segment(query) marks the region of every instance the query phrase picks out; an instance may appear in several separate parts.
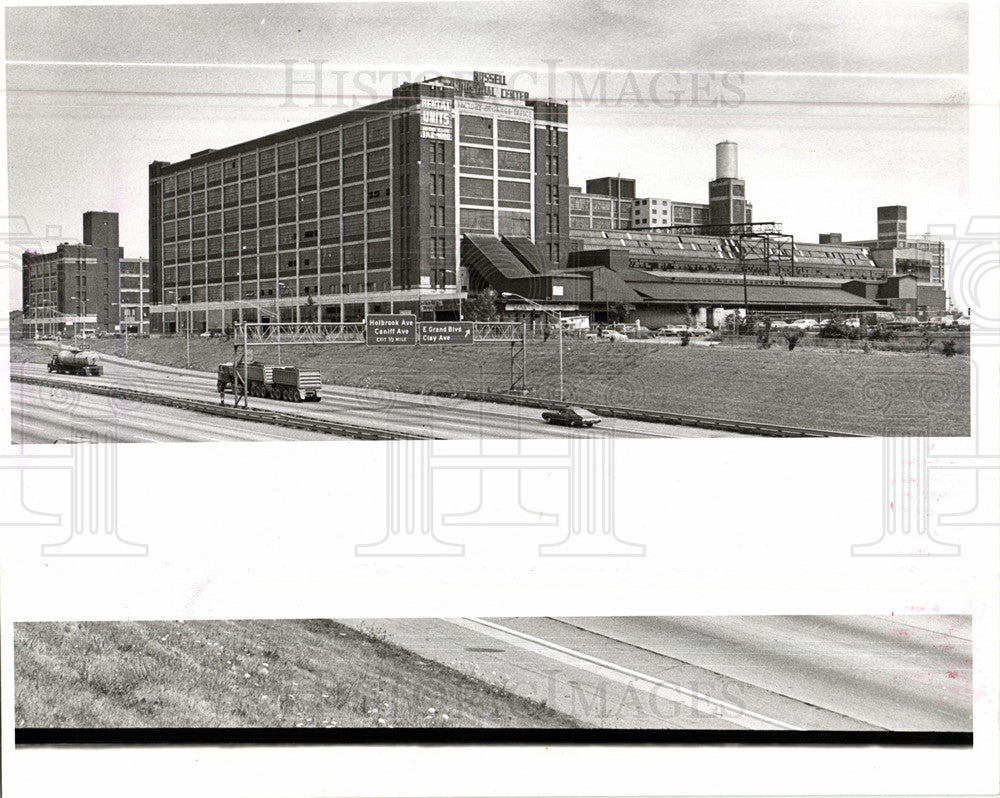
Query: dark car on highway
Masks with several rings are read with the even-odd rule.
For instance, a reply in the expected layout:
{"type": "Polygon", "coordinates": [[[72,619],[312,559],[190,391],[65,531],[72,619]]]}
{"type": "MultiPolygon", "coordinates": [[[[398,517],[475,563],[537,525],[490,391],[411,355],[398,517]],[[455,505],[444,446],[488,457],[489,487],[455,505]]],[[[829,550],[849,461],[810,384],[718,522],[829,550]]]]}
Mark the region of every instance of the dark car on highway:
{"type": "Polygon", "coordinates": [[[542,412],[542,418],[549,423],[580,427],[591,427],[601,421],[600,417],[585,409],[577,407],[568,407],[542,412]]]}

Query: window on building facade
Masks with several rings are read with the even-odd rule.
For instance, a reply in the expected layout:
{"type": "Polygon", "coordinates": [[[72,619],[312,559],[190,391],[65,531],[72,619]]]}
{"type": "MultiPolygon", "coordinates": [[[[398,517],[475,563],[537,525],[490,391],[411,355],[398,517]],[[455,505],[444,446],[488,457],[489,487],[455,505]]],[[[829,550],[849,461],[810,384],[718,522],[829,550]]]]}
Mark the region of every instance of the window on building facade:
{"type": "Polygon", "coordinates": [[[492,140],[493,136],[493,122],[492,118],[463,114],[460,118],[460,139],[464,140],[469,137],[475,137],[492,140]]]}
{"type": "Polygon", "coordinates": [[[295,142],[289,142],[278,146],[277,153],[277,162],[279,170],[294,166],[296,162],[296,154],[297,150],[295,142]]]}
{"type": "Polygon", "coordinates": [[[295,221],[298,202],[295,197],[289,197],[278,201],[278,220],[279,224],[295,221]]]}
{"type": "Polygon", "coordinates": [[[469,203],[482,204],[485,202],[492,204],[493,198],[493,182],[489,180],[467,177],[461,177],[460,182],[461,203],[469,203]]]}
{"type": "Polygon", "coordinates": [[[298,142],[298,160],[299,164],[313,163],[316,159],[317,151],[317,144],[316,139],[312,138],[303,139],[298,142]]]}
{"type": "Polygon", "coordinates": [[[325,219],[321,221],[320,232],[320,244],[338,244],[341,238],[340,231],[340,221],[337,217],[336,219],[325,219]]]}
{"type": "Polygon", "coordinates": [[[322,216],[328,216],[340,213],[340,193],[339,189],[332,189],[321,192],[320,197],[320,207],[322,216]]]}
{"type": "Polygon", "coordinates": [[[315,165],[303,167],[298,170],[298,190],[301,192],[314,190],[317,186],[317,175],[315,165]]]}
{"type": "Polygon", "coordinates": [[[298,199],[299,203],[299,218],[302,219],[314,218],[317,214],[317,194],[310,193],[301,195],[298,199]]]}
{"type": "Polygon", "coordinates": [[[364,236],[364,214],[352,214],[347,216],[343,217],[343,236],[347,238],[364,236]]]}
{"type": "Polygon", "coordinates": [[[461,146],[459,151],[460,165],[473,168],[488,169],[492,170],[493,164],[493,153],[492,149],[469,146],[461,146]]]}
{"type": "Polygon", "coordinates": [[[376,118],[369,120],[367,124],[367,138],[368,146],[388,141],[389,137],[389,122],[387,116],[381,116],[376,118]]]}
{"type": "Polygon", "coordinates": [[[356,184],[345,187],[342,191],[343,212],[348,212],[363,209],[365,200],[366,192],[363,184],[356,184]]]}
{"type": "Polygon", "coordinates": [[[294,249],[297,245],[297,225],[285,225],[278,228],[278,249],[283,250],[294,249]]]}
{"type": "Polygon", "coordinates": [[[343,129],[343,146],[344,150],[349,150],[361,147],[364,143],[364,124],[357,124],[343,129]]]}
{"type": "Polygon", "coordinates": [[[364,159],[361,153],[356,155],[348,156],[343,159],[343,180],[345,183],[359,180],[363,178],[364,159]]]}
{"type": "Polygon", "coordinates": [[[241,178],[246,178],[255,176],[257,172],[257,158],[256,153],[252,153],[241,156],[240,161],[241,178]]]}
{"type": "Polygon", "coordinates": [[[320,138],[320,156],[322,160],[338,157],[340,152],[340,137],[339,130],[322,135],[320,138]]]}
{"type": "Polygon", "coordinates": [[[368,152],[367,157],[367,172],[369,176],[383,172],[389,168],[389,148],[383,148],[381,149],[368,152]]]}
{"type": "Polygon", "coordinates": [[[498,164],[498,169],[508,171],[515,171],[528,173],[530,169],[530,157],[528,153],[524,152],[516,152],[505,150],[500,150],[497,152],[498,164]]]}

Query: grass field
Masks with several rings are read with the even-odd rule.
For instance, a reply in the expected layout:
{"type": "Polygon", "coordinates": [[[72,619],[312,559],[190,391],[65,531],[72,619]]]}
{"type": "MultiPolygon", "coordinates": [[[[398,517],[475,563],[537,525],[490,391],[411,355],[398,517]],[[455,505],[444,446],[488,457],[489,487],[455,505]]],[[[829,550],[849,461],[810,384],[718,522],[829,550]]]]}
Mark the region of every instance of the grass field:
{"type": "Polygon", "coordinates": [[[14,625],[16,727],[49,728],[205,727],[574,727],[580,724],[566,715],[418,656],[384,640],[376,626],[363,633],[329,620],[251,621],[36,623],[14,625]]]}
{"type": "MultiPolygon", "coordinates": [[[[967,354],[947,358],[940,354],[844,351],[835,349],[774,347],[764,350],[754,348],[673,346],[637,341],[609,343],[567,339],[564,346],[566,396],[570,401],[599,403],[870,435],[965,436],[969,434],[970,360],[967,354]]],[[[456,389],[506,391],[510,384],[510,345],[498,343],[463,347],[372,348],[362,345],[282,346],[282,363],[320,369],[325,381],[336,384],[412,391],[456,389]]],[[[527,383],[533,396],[558,397],[558,349],[555,339],[528,341],[527,383]]],[[[130,358],[183,367],[186,362],[184,338],[152,338],[129,341],[130,358]]],[[[233,346],[222,339],[191,339],[192,368],[214,371],[218,363],[233,360],[233,346]]],[[[44,361],[49,351],[15,339],[11,357],[44,361]]],[[[123,355],[122,339],[101,339],[91,342],[94,350],[123,355]]],[[[257,361],[276,362],[274,347],[254,350],[257,361]]]]}

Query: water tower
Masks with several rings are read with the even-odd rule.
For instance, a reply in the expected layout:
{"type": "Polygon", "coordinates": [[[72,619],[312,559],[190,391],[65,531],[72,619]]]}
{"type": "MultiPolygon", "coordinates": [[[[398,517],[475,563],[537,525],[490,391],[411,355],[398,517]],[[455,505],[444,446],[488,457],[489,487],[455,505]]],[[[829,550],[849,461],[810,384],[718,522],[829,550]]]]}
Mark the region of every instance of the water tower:
{"type": "Polygon", "coordinates": [[[709,182],[709,221],[711,226],[724,226],[737,225],[751,222],[751,211],[745,195],[745,182],[738,177],[738,144],[727,140],[716,144],[716,179],[709,182]]]}

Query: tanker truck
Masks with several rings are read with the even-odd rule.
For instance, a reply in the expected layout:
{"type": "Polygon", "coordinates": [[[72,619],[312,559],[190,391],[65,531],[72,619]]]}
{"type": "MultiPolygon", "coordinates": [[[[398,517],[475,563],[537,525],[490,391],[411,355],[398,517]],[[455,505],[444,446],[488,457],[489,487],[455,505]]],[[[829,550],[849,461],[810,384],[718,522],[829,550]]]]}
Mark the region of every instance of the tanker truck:
{"type": "Polygon", "coordinates": [[[61,350],[54,355],[48,364],[48,372],[55,372],[61,374],[70,374],[83,376],[90,375],[98,376],[103,374],[103,368],[99,363],[99,356],[93,352],[87,352],[72,348],[61,350]]]}

